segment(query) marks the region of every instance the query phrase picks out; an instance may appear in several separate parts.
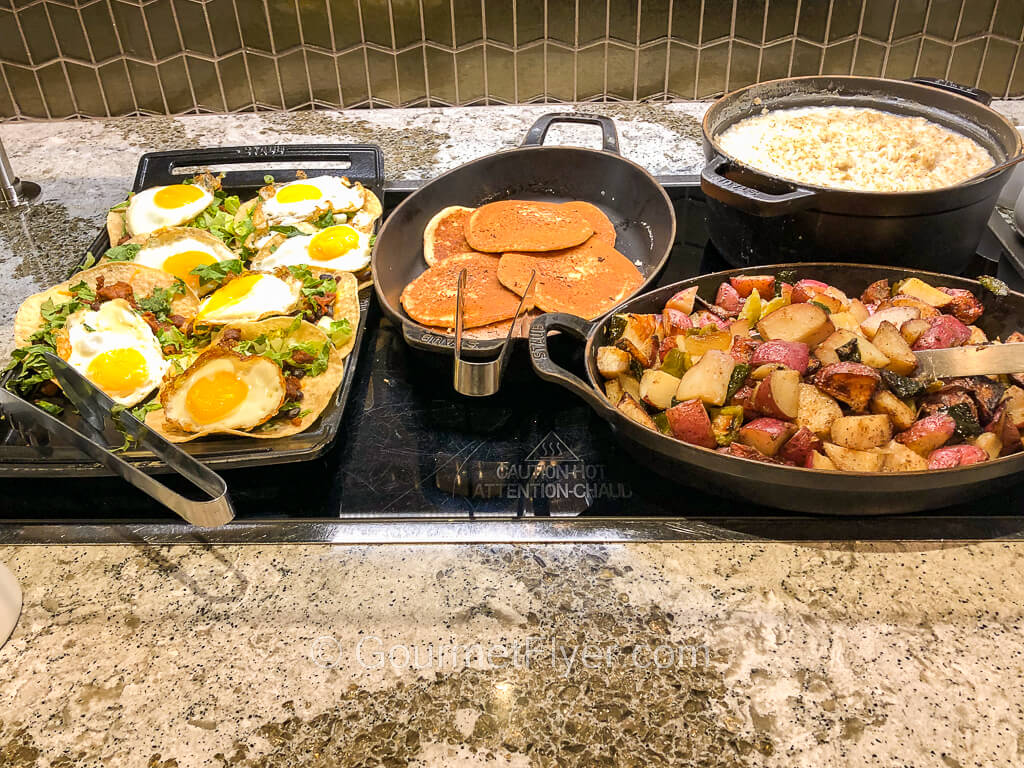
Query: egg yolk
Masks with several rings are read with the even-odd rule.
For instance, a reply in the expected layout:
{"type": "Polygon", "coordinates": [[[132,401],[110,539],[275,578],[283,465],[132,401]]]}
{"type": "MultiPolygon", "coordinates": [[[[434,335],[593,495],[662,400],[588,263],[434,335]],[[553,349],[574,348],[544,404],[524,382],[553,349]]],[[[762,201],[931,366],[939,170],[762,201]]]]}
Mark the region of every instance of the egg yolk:
{"type": "Polygon", "coordinates": [[[198,424],[206,425],[219,421],[237,409],[247,397],[250,388],[231,371],[218,371],[194,381],[186,396],[186,408],[198,424]]]}
{"type": "Polygon", "coordinates": [[[190,274],[192,269],[202,265],[214,264],[216,260],[213,256],[205,252],[197,250],[189,250],[176,253],[164,260],[162,269],[177,277],[193,287],[198,285],[198,277],[190,274]]]}
{"type": "Polygon", "coordinates": [[[148,371],[145,358],[138,350],[131,348],[109,350],[98,355],[88,364],[87,377],[105,393],[115,396],[127,396],[144,386],[148,378],[148,371]]]}
{"type": "Polygon", "coordinates": [[[252,289],[264,276],[258,274],[251,274],[238,277],[215,291],[203,305],[199,313],[201,317],[207,316],[219,310],[238,303],[246,297],[252,289]]]}
{"type": "Polygon", "coordinates": [[[157,207],[164,209],[171,209],[178,208],[201,199],[204,193],[202,189],[194,185],[179,184],[165,187],[155,193],[153,199],[157,207]]]}
{"type": "Polygon", "coordinates": [[[275,198],[279,203],[286,204],[318,199],[322,196],[320,188],[310,184],[294,183],[283,187],[276,193],[275,198]]]}
{"type": "Polygon", "coordinates": [[[356,248],[359,244],[359,236],[357,231],[347,225],[340,225],[326,228],[314,236],[311,240],[308,247],[308,253],[311,258],[318,261],[325,261],[337,258],[356,248]]]}

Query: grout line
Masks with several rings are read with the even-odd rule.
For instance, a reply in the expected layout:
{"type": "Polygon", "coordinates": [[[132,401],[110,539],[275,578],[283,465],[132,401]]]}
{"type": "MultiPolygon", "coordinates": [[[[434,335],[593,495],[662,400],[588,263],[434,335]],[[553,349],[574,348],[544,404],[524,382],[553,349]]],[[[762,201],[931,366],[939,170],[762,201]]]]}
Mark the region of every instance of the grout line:
{"type": "Polygon", "coordinates": [[[549,7],[548,0],[543,0],[543,17],[544,21],[543,26],[543,47],[542,51],[543,71],[543,103],[549,103],[548,66],[549,21],[548,19],[549,11],[549,7]]]}
{"type": "Polygon", "coordinates": [[[228,109],[226,94],[219,64],[221,57],[217,56],[217,46],[214,38],[206,3],[202,4],[203,15],[206,22],[208,35],[210,43],[211,50],[216,58],[214,65],[214,70],[217,75],[217,84],[225,113],[228,109]]]}
{"type": "MultiPolygon", "coordinates": [[[[145,12],[143,6],[136,6],[139,10],[142,20],[146,36],[150,49],[151,62],[156,62],[156,53],[145,12]]],[[[164,113],[169,114],[170,112],[168,100],[167,100],[162,78],[156,64],[147,62],[153,69],[157,82],[161,98],[164,103],[164,113]]]]}
{"type": "Polygon", "coordinates": [[[725,77],[723,85],[723,93],[727,93],[731,90],[730,85],[732,60],[735,37],[737,9],[737,0],[732,0],[730,24],[730,30],[728,44],[725,77]]]}
{"type": "Polygon", "coordinates": [[[695,99],[699,98],[700,67],[702,58],[704,17],[705,9],[705,0],[701,0],[700,9],[700,16],[698,22],[698,28],[697,43],[695,61],[694,78],[693,89],[691,98],[695,99]]]}
{"type": "Polygon", "coordinates": [[[483,48],[482,52],[483,58],[483,68],[484,102],[485,106],[490,104],[490,94],[488,72],[488,59],[487,55],[488,49],[487,40],[488,42],[486,18],[486,7],[485,0],[480,0],[481,16],[481,27],[483,42],[483,48]]]}
{"type": "Polygon", "coordinates": [[[895,0],[889,31],[888,38],[883,56],[882,69],[881,77],[885,77],[887,70],[889,58],[891,52],[895,26],[899,11],[900,0],[895,0]]]}
{"type": "Polygon", "coordinates": [[[187,81],[192,98],[193,109],[199,109],[200,107],[190,69],[189,62],[188,50],[185,44],[175,6],[172,2],[170,6],[179,42],[179,48],[181,52],[182,65],[185,71],[187,81]]]}
{"type": "MultiPolygon", "coordinates": [[[[255,110],[256,101],[255,91],[252,80],[253,80],[248,59],[249,51],[242,31],[238,7],[237,0],[231,0],[232,8],[234,12],[239,39],[241,47],[242,61],[246,74],[246,84],[249,90],[251,99],[249,107],[255,110]]],[[[248,107],[242,107],[238,111],[246,109],[248,107]]],[[[220,76],[220,71],[218,67],[218,76],[220,76]]]]}
{"type": "Polygon", "coordinates": [[[399,107],[403,105],[403,100],[398,63],[397,38],[395,31],[394,16],[392,0],[387,0],[388,10],[389,29],[391,36],[391,49],[390,49],[395,79],[395,106],[399,107]]]}
{"type": "Polygon", "coordinates": [[[944,75],[945,79],[949,79],[954,56],[956,49],[958,45],[956,41],[959,33],[963,17],[963,11],[967,0],[961,0],[960,9],[953,35],[953,40],[950,41],[950,54],[948,58],[944,75]]]}
{"type": "Polygon", "coordinates": [[[331,4],[328,0],[324,0],[325,4],[328,24],[328,32],[331,44],[331,50],[329,54],[331,58],[336,77],[337,99],[337,108],[344,109],[345,105],[340,73],[338,61],[340,57],[337,51],[331,4]]]}
{"type": "MultiPolygon", "coordinates": [[[[605,28],[604,51],[602,96],[600,100],[606,104],[608,101],[608,69],[609,49],[610,27],[610,8],[611,0],[606,0],[605,7],[605,28]]],[[[545,22],[545,40],[547,36],[547,26],[545,22]]],[[[545,91],[546,89],[546,66],[545,68],[545,91]]]]}
{"type": "Polygon", "coordinates": [[[636,0],[636,29],[634,59],[634,73],[632,99],[638,101],[638,90],[640,59],[641,31],[641,26],[642,0],[636,0]]]}
{"type": "Polygon", "coordinates": [[[981,83],[989,50],[990,49],[991,35],[998,7],[998,0],[993,6],[986,33],[984,37],[985,42],[976,77],[974,87],[979,88],[981,83]]]}
{"type": "MultiPolygon", "coordinates": [[[[923,22],[922,33],[915,59],[914,67],[912,72],[912,76],[918,76],[920,67],[920,63],[923,52],[924,45],[924,41],[927,37],[927,32],[934,0],[927,0],[925,15],[923,22]]],[[[952,47],[950,53],[950,60],[952,56],[952,47]]]]}
{"type": "Polygon", "coordinates": [[[359,21],[360,39],[362,43],[362,50],[364,62],[364,69],[366,81],[368,103],[371,110],[374,108],[374,98],[370,76],[370,72],[366,42],[365,29],[363,21],[362,6],[361,0],[356,0],[357,10],[359,21]]]}
{"type": "Polygon", "coordinates": [[[49,106],[46,100],[42,84],[39,78],[37,69],[34,67],[35,63],[33,54],[28,44],[21,22],[20,14],[12,11],[26,55],[29,61],[30,66],[33,66],[32,72],[44,111],[47,119],[53,119],[49,106]]]}
{"type": "Polygon", "coordinates": [[[300,45],[302,49],[302,54],[307,86],[307,91],[311,104],[316,101],[313,94],[313,88],[312,79],[308,63],[308,55],[309,47],[305,41],[303,20],[300,7],[299,0],[294,0],[294,5],[299,34],[300,45]]]}
{"type": "Polygon", "coordinates": [[[819,60],[818,75],[823,74],[827,54],[830,47],[829,39],[831,30],[832,18],[835,0],[829,0],[829,5],[826,17],[826,24],[824,33],[824,37],[822,41],[822,48],[819,60]]]}
{"type": "Polygon", "coordinates": [[[427,107],[433,107],[433,97],[431,89],[428,62],[425,26],[425,13],[423,4],[424,0],[418,0],[418,7],[421,35],[421,50],[424,74],[424,82],[426,94],[426,103],[427,107]]]}
{"type": "Polygon", "coordinates": [[[579,28],[579,0],[575,0],[574,5],[574,44],[573,71],[572,75],[573,79],[573,102],[579,101],[578,86],[579,54],[580,47],[579,28]]]}
{"type": "Polygon", "coordinates": [[[795,16],[791,42],[790,45],[790,54],[787,75],[792,77],[796,43],[799,36],[799,21],[802,4],[802,0],[797,0],[796,12],[795,16]]]}
{"type": "Polygon", "coordinates": [[[7,77],[6,72],[6,67],[0,65],[0,77],[3,81],[4,86],[6,90],[15,113],[14,118],[16,119],[21,116],[20,107],[15,99],[14,94],[7,77]]]}
{"type": "MultiPolygon", "coordinates": [[[[762,28],[761,45],[759,46],[758,59],[756,74],[756,81],[761,82],[762,74],[765,47],[767,47],[767,25],[769,10],[769,6],[770,0],[764,0],[764,8],[762,20],[762,28]]],[[[862,3],[866,3],[866,0],[862,0],[862,3]]]]}
{"type": "Polygon", "coordinates": [[[666,103],[670,101],[670,62],[672,50],[673,37],[672,32],[672,24],[674,11],[673,4],[673,0],[669,0],[666,33],[666,48],[663,89],[663,99],[666,103]]]}
{"type": "Polygon", "coordinates": [[[517,0],[512,0],[512,4],[513,44],[513,75],[514,97],[517,102],[519,102],[518,78],[518,34],[517,11],[517,0]]]}
{"type": "Polygon", "coordinates": [[[267,24],[268,32],[270,38],[271,52],[271,57],[273,64],[274,71],[276,75],[280,99],[281,108],[287,111],[287,105],[284,93],[283,86],[277,54],[278,54],[276,43],[273,32],[273,27],[271,22],[267,0],[261,0],[263,10],[263,14],[267,24]]]}
{"type": "MultiPolygon", "coordinates": [[[[72,86],[67,68],[67,60],[61,47],[59,38],[56,32],[50,13],[50,5],[46,2],[43,6],[45,16],[58,52],[58,61],[68,92],[74,111],[74,115],[80,115],[82,111],[77,99],[74,88],[72,86]]],[[[68,114],[62,117],[70,117],[68,114]]]]}
{"type": "Polygon", "coordinates": [[[849,74],[852,75],[856,68],[859,50],[859,45],[863,32],[863,23],[867,4],[867,0],[861,0],[861,5],[856,34],[854,38],[854,45],[851,60],[849,74]]]}
{"type": "Polygon", "coordinates": [[[460,92],[458,74],[458,61],[457,52],[458,48],[456,30],[454,5],[453,0],[447,0],[449,7],[453,51],[452,55],[455,101],[457,105],[461,105],[460,92]]]}
{"type": "Polygon", "coordinates": [[[124,48],[111,5],[111,0],[104,0],[114,33],[118,48],[121,53],[120,57],[123,69],[129,88],[133,105],[137,115],[141,111],[130,70],[127,65],[128,63],[124,48]]]}

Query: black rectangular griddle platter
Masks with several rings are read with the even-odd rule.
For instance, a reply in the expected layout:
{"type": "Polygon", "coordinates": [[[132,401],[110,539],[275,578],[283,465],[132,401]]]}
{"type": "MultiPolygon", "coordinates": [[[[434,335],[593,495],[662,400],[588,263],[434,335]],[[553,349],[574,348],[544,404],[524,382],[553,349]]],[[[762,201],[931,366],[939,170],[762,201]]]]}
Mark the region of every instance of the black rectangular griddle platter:
{"type": "MultiPolygon", "coordinates": [[[[672,484],[627,458],[609,428],[584,403],[561,388],[537,380],[521,347],[514,355],[501,391],[494,398],[466,399],[452,392],[450,360],[408,348],[400,332],[371,302],[349,406],[339,428],[341,438],[323,455],[306,463],[225,472],[238,515],[235,521],[219,530],[198,532],[155,510],[145,497],[113,478],[0,481],[0,543],[315,543],[715,541],[914,541],[1014,539],[1024,536],[1024,486],[968,505],[903,516],[860,518],[815,517],[734,502],[672,484]]],[[[659,285],[728,267],[707,241],[703,200],[696,177],[661,178],[674,202],[679,227],[673,253],[659,285]]],[[[970,273],[997,275],[1019,291],[1024,281],[1010,266],[996,238],[986,235],[970,273]]],[[[580,363],[578,345],[552,340],[553,355],[564,364],[580,363]]],[[[385,188],[384,211],[390,210],[415,187],[414,182],[385,188]]]]}
{"type": "MultiPolygon", "coordinates": [[[[260,145],[157,152],[143,155],[131,190],[135,192],[154,186],[178,183],[202,170],[225,173],[221,184],[226,192],[239,195],[243,201],[254,196],[270,174],[278,182],[294,180],[299,169],[311,176],[322,175],[348,176],[383,198],[383,161],[380,149],[374,145],[328,145],[260,145]]],[[[343,379],[326,409],[315,423],[302,433],[282,438],[263,440],[224,436],[206,438],[184,445],[185,450],[217,471],[245,467],[260,467],[312,460],[326,452],[337,435],[355,377],[365,331],[372,289],[366,288],[359,293],[360,315],[354,348],[346,359],[343,379]]],[[[109,476],[110,472],[70,446],[55,443],[41,447],[30,443],[5,420],[0,423],[0,482],[4,478],[55,478],[109,476]]],[[[164,474],[170,470],[145,451],[129,450],[122,455],[149,474],[164,474]]],[[[87,251],[98,258],[111,246],[105,225],[87,251]]],[[[80,418],[66,410],[63,418],[76,429],[80,418]]],[[[109,435],[112,445],[120,441],[116,434],[109,435]]],[[[83,252],[81,264],[88,258],[83,252]]]]}

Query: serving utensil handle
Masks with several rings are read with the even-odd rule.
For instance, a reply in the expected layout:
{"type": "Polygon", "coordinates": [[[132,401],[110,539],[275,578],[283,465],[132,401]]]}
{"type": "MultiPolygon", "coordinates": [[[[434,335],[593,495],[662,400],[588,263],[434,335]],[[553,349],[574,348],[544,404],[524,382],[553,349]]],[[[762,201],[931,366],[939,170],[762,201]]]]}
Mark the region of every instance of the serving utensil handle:
{"type": "Polygon", "coordinates": [[[602,133],[602,148],[606,151],[621,155],[617,131],[613,120],[605,116],[592,114],[576,113],[549,113],[538,118],[528,131],[521,146],[541,146],[551,125],[559,123],[567,123],[586,124],[600,126],[602,133]]]}
{"type": "Polygon", "coordinates": [[[581,378],[558,365],[551,359],[547,343],[548,334],[554,330],[564,331],[581,340],[587,339],[593,327],[592,323],[579,317],[563,313],[546,313],[532,320],[529,336],[529,347],[531,362],[537,375],[544,380],[556,383],[574,392],[598,410],[606,404],[605,398],[581,378]]]}

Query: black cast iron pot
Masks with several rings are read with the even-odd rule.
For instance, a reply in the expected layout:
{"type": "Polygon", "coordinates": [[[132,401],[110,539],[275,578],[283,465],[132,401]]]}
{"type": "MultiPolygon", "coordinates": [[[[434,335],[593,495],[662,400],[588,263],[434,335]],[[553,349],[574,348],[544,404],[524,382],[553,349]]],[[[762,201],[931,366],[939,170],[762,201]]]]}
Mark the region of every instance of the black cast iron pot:
{"type": "Polygon", "coordinates": [[[900,81],[856,76],[814,76],[767,81],[723,95],[706,113],[702,123],[706,164],[702,172],[701,187],[708,199],[708,225],[711,240],[729,262],[737,266],[826,260],[899,265],[958,274],[963,271],[976,248],[998,196],[1015,163],[1023,159],[1021,138],[1011,122],[987,106],[988,95],[944,81],[900,81]],[[984,173],[951,187],[917,192],[864,192],[833,189],[789,181],[743,165],[723,152],[715,138],[734,123],[765,110],[834,105],[868,107],[904,115],[920,116],[975,140],[992,154],[997,164],[984,173]]]}
{"type": "MultiPolygon", "coordinates": [[[[947,506],[992,493],[1024,478],[1024,452],[962,468],[901,473],[863,473],[817,470],[775,465],[716,453],[645,428],[618,411],[603,395],[603,381],[596,364],[597,349],[605,343],[607,322],[614,312],[660,313],[666,301],[677,291],[697,284],[700,296],[713,297],[719,283],[751,270],[731,270],[686,280],[629,300],[606,317],[591,323],[567,314],[544,314],[532,322],[529,345],[533,368],[542,379],[555,382],[581,396],[599,416],[611,424],[627,451],[641,464],[681,484],[705,490],[735,501],[740,500],[783,509],[830,515],[867,515],[910,512],[947,506]],[[585,341],[584,358],[586,381],[555,364],[548,354],[547,334],[554,330],[565,331],[585,341]]],[[[855,264],[809,263],[760,267],[757,274],[774,274],[784,269],[795,269],[796,277],[822,280],[856,297],[871,283],[887,277],[891,282],[915,275],[935,286],[965,288],[974,292],[984,303],[987,311],[977,323],[991,339],[1024,327],[1024,295],[1015,293],[999,298],[986,293],[976,281],[921,271],[855,264]]],[[[680,495],[678,514],[686,514],[685,494],[680,495]]]]}

